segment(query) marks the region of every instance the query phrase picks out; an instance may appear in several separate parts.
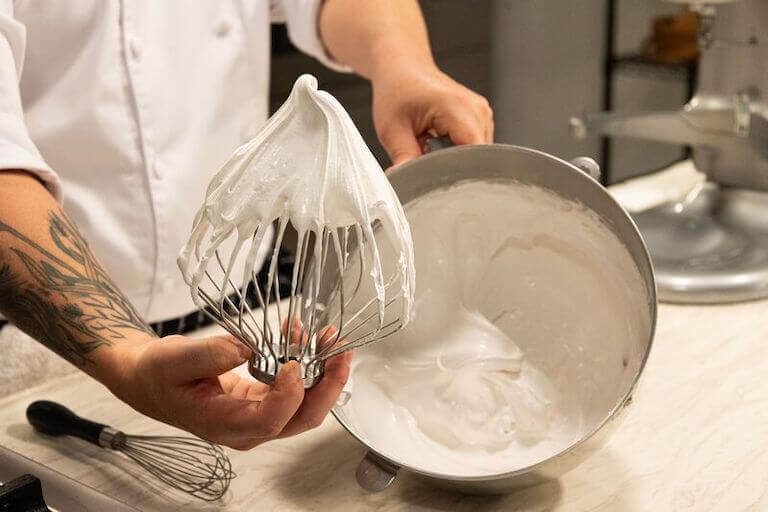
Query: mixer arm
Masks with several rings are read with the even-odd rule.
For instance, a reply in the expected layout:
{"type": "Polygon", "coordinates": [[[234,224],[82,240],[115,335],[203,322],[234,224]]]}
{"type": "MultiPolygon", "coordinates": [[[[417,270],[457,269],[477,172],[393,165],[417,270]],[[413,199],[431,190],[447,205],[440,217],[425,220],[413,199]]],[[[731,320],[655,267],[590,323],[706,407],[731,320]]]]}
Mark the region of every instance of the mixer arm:
{"type": "Polygon", "coordinates": [[[751,89],[746,89],[731,97],[711,94],[698,94],[680,110],[631,113],[603,112],[570,118],[570,130],[573,137],[582,138],[594,134],[621,137],[629,137],[675,144],[702,147],[725,151],[753,151],[764,157],[768,155],[768,112],[760,106],[759,93],[751,89]]]}
{"type": "MultiPolygon", "coordinates": [[[[629,137],[675,144],[719,148],[741,146],[745,143],[754,144],[758,143],[750,127],[754,124],[768,124],[762,115],[747,112],[746,118],[734,107],[706,108],[699,108],[688,105],[683,109],[675,111],[662,111],[635,113],[601,112],[580,117],[573,117],[570,121],[571,134],[575,137],[582,138],[592,135],[603,135],[619,137],[629,137]]],[[[765,145],[765,132],[762,137],[765,145]]]]}

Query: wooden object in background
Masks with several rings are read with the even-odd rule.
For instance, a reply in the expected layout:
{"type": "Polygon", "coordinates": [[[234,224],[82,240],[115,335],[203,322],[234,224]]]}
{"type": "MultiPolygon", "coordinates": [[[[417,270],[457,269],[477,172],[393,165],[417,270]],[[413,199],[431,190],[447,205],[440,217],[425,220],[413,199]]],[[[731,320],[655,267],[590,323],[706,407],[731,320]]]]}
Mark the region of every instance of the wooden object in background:
{"type": "Polygon", "coordinates": [[[652,34],[646,44],[644,51],[645,55],[660,62],[672,64],[678,64],[692,62],[699,58],[698,39],[698,16],[688,8],[676,16],[665,16],[656,18],[653,23],[652,34]]]}

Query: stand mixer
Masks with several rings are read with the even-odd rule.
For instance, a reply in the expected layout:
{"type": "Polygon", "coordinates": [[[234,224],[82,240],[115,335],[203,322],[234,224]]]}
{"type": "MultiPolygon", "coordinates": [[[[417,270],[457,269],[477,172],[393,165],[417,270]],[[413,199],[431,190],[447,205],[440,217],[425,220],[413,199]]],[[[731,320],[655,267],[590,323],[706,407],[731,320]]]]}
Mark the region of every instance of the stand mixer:
{"type": "Polygon", "coordinates": [[[724,303],[768,297],[768,97],[768,2],[761,0],[724,0],[703,2],[670,0],[689,4],[699,16],[701,58],[696,95],[680,110],[631,114],[606,112],[570,119],[571,131],[574,136],[602,135],[614,137],[629,137],[692,146],[694,167],[706,175],[707,181],[695,188],[681,200],[667,203],[633,215],[652,256],[661,301],[687,303],[724,303]]]}

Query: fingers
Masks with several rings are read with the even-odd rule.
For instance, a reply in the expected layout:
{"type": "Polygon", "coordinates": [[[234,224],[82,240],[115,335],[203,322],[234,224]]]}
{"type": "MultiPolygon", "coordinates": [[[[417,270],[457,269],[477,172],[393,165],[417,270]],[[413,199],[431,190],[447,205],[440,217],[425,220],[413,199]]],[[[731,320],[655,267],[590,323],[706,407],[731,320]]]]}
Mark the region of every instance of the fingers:
{"type": "Polygon", "coordinates": [[[180,336],[172,336],[165,338],[157,348],[155,363],[166,377],[172,382],[179,383],[220,375],[244,363],[251,356],[251,351],[233,337],[223,335],[197,340],[188,339],[180,336]]]}
{"type": "Polygon", "coordinates": [[[484,143],[491,144],[494,142],[494,135],[495,125],[493,115],[493,111],[487,99],[481,96],[478,96],[479,100],[479,105],[478,107],[479,111],[478,116],[484,128],[484,132],[485,138],[484,143]]]}
{"type": "MultiPolygon", "coordinates": [[[[352,353],[348,351],[331,358],[326,362],[323,376],[315,386],[305,392],[305,397],[304,401],[296,414],[286,426],[280,437],[292,436],[319,426],[337,401],[338,397],[347,381],[349,376],[352,353]]],[[[318,346],[322,349],[328,347],[336,341],[338,330],[333,326],[327,326],[319,332],[318,346]]]]}
{"type": "Polygon", "coordinates": [[[493,112],[488,102],[485,98],[467,90],[461,97],[447,103],[445,107],[435,118],[434,124],[436,130],[440,133],[449,135],[453,143],[458,145],[465,144],[488,144],[493,142],[494,125],[493,120],[493,112]]]}
{"type": "Polygon", "coordinates": [[[251,433],[258,438],[272,438],[278,436],[300,407],[304,397],[304,388],[301,379],[299,363],[292,361],[280,368],[275,384],[256,408],[255,414],[244,414],[242,418],[242,426],[245,430],[240,430],[237,425],[233,426],[233,432],[251,433]]]}
{"type": "Polygon", "coordinates": [[[493,141],[494,124],[493,119],[493,111],[487,99],[484,97],[474,93],[471,93],[471,100],[472,108],[483,133],[484,143],[492,143],[493,141]]]}
{"type": "Polygon", "coordinates": [[[494,129],[493,112],[487,99],[460,85],[460,91],[446,109],[447,122],[450,126],[445,127],[448,132],[455,144],[489,144],[493,142],[494,129]]]}
{"type": "Polygon", "coordinates": [[[281,330],[282,335],[286,337],[288,342],[288,357],[295,357],[300,358],[300,354],[305,350],[309,341],[309,334],[304,330],[304,326],[299,317],[294,315],[291,321],[287,318],[282,321],[281,330]],[[290,328],[290,336],[288,332],[290,328]]]}
{"type": "MultiPolygon", "coordinates": [[[[199,375],[212,372],[218,375],[221,368],[238,365],[244,359],[233,339],[223,336],[194,341],[181,338],[175,348],[195,370],[183,369],[178,355],[170,369],[176,379],[187,379],[187,391],[180,395],[183,399],[174,406],[171,416],[178,425],[209,440],[242,450],[248,449],[273,439],[295,435],[320,425],[336,402],[350,374],[351,352],[345,352],[326,361],[323,377],[311,390],[304,390],[299,363],[292,361],[282,367],[272,388],[259,385],[226,373],[215,379],[202,379],[199,375]]],[[[318,345],[323,348],[334,342],[339,332],[332,325],[318,332],[318,345]]],[[[290,329],[292,339],[306,337],[298,320],[290,329]]],[[[289,329],[288,322],[283,322],[284,335],[289,329]]]]}
{"type": "Polygon", "coordinates": [[[470,144],[483,144],[486,140],[484,128],[474,119],[469,115],[466,114],[454,117],[451,121],[447,131],[453,143],[457,145],[470,144]]]}
{"type": "MultiPolygon", "coordinates": [[[[439,102],[434,110],[434,118],[426,130],[441,135],[448,135],[455,145],[472,144],[489,144],[493,142],[494,131],[493,112],[485,98],[467,91],[457,97],[452,96],[439,102]]],[[[406,116],[401,119],[389,122],[379,135],[380,140],[395,166],[421,156],[424,145],[424,133],[415,133],[410,119],[406,116]]]]}
{"type": "Polygon", "coordinates": [[[259,402],[236,398],[228,394],[219,394],[210,398],[205,405],[204,410],[193,411],[196,417],[188,418],[188,422],[197,427],[189,430],[199,431],[203,437],[236,449],[248,449],[279,436],[291,419],[296,414],[304,399],[304,389],[300,377],[299,363],[290,362],[281,368],[274,386],[259,402]]]}
{"type": "MultiPolygon", "coordinates": [[[[225,444],[240,449],[247,449],[271,439],[292,436],[319,426],[337,401],[339,395],[347,381],[350,372],[351,352],[347,352],[327,360],[323,376],[313,388],[304,391],[303,385],[299,379],[298,364],[294,362],[284,366],[274,388],[264,396],[256,411],[260,417],[273,419],[265,423],[253,417],[248,423],[247,417],[253,414],[252,406],[248,406],[243,414],[235,414],[226,427],[232,438],[225,444]],[[283,374],[293,367],[297,369],[296,380],[283,374]],[[241,430],[240,423],[246,426],[250,425],[254,430],[241,430]]],[[[318,332],[318,345],[322,348],[334,343],[338,332],[335,327],[329,326],[318,332]]],[[[297,319],[290,327],[292,339],[307,337],[299,320],[297,319]]],[[[284,336],[288,331],[288,322],[284,321],[282,327],[284,336]]]]}
{"type": "Polygon", "coordinates": [[[218,377],[219,384],[224,392],[236,398],[254,401],[261,401],[271,389],[268,385],[248,377],[242,377],[233,372],[228,372],[218,377]]]}
{"type": "Polygon", "coordinates": [[[318,337],[318,351],[321,351],[327,348],[330,350],[337,344],[339,340],[337,338],[338,333],[338,329],[334,326],[326,326],[319,332],[318,337]]]}
{"type": "Polygon", "coordinates": [[[420,145],[409,119],[403,118],[390,123],[384,128],[379,135],[380,142],[388,154],[394,166],[401,164],[418,157],[422,154],[420,145]]]}
{"type": "Polygon", "coordinates": [[[308,334],[304,331],[304,327],[302,321],[298,316],[294,315],[291,319],[287,318],[282,321],[281,328],[281,332],[283,336],[287,337],[290,345],[298,345],[301,340],[302,345],[308,341],[308,334]],[[289,337],[288,332],[289,328],[291,332],[289,337]]]}
{"type": "Polygon", "coordinates": [[[351,352],[345,352],[328,360],[325,365],[325,371],[319,382],[313,387],[305,392],[305,398],[300,408],[283,430],[280,437],[292,436],[317,427],[322,423],[330,410],[335,404],[349,377],[352,356],[351,352]]]}

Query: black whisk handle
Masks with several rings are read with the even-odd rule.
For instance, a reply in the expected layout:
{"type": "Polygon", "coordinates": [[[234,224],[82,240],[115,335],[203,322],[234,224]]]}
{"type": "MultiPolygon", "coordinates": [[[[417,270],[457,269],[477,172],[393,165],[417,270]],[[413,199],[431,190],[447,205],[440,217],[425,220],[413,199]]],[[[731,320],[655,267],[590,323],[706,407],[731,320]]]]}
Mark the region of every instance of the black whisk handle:
{"type": "Polygon", "coordinates": [[[37,432],[52,436],[58,436],[67,435],[77,437],[100,446],[99,439],[102,432],[108,426],[82,418],[66,407],[56,402],[43,400],[36,401],[29,405],[26,411],[27,419],[37,432]]]}

